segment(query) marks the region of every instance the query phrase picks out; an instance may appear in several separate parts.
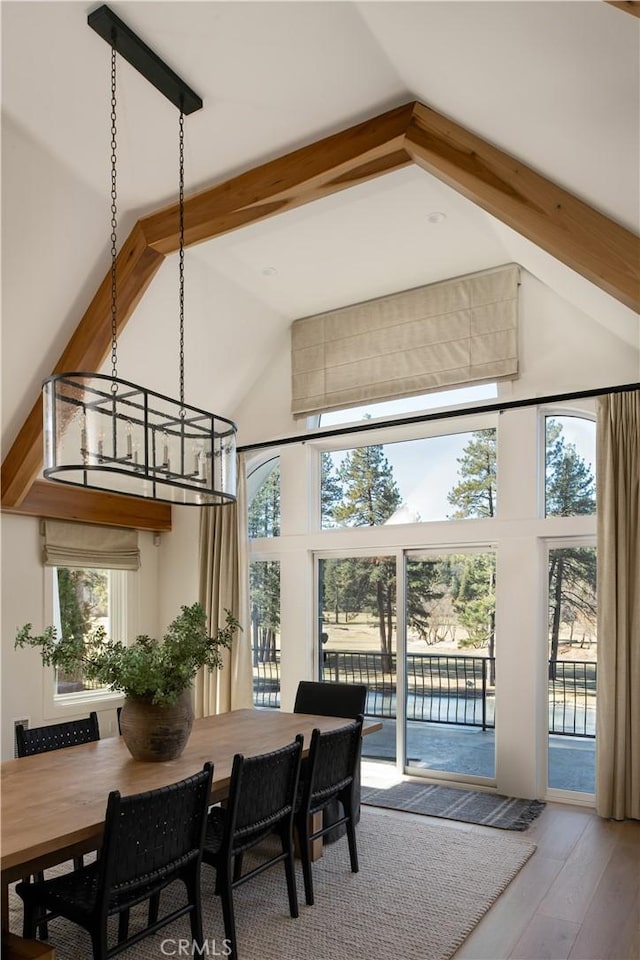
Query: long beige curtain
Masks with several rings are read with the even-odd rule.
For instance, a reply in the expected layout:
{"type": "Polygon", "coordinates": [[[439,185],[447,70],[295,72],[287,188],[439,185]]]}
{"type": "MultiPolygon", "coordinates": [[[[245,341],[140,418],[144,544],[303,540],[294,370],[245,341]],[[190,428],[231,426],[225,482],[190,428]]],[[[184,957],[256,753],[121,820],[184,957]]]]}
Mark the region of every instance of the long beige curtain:
{"type": "Polygon", "coordinates": [[[600,816],[619,820],[627,818],[640,819],[640,391],[603,396],[598,403],[597,446],[598,559],[598,661],[596,767],[596,809],[600,816]]]}
{"type": "Polygon", "coordinates": [[[252,672],[248,588],[248,562],[246,516],[246,489],[244,463],[241,457],[238,466],[238,496],[236,504],[202,508],[200,523],[200,601],[207,613],[212,634],[225,624],[227,608],[238,618],[243,629],[237,633],[232,649],[223,653],[223,668],[210,673],[206,670],[200,671],[194,684],[194,710],[196,718],[252,706],[252,672]]]}

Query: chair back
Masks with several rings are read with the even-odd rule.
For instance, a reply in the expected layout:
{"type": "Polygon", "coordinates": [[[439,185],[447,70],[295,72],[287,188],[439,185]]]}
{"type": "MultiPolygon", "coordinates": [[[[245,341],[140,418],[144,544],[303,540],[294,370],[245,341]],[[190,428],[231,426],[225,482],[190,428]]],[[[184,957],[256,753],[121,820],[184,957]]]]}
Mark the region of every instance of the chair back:
{"type": "Polygon", "coordinates": [[[94,710],[88,717],[80,720],[67,721],[36,728],[25,728],[20,724],[16,725],[16,744],[18,757],[24,757],[100,740],[100,734],[97,714],[94,710]]]}
{"type": "Polygon", "coordinates": [[[268,833],[274,825],[294,814],[302,753],[303,737],[299,734],[293,743],[269,753],[247,758],[238,753],[234,758],[225,823],[225,836],[223,844],[227,849],[240,847],[257,833],[268,833]]]}
{"type": "Polygon", "coordinates": [[[325,806],[354,780],[360,759],[361,741],[363,719],[362,714],[356,721],[336,730],[322,733],[317,728],[313,732],[305,774],[301,804],[303,810],[310,812],[325,806]]]}
{"type": "Polygon", "coordinates": [[[202,771],[181,781],[136,795],[122,797],[118,791],[111,791],[108,799],[98,885],[101,899],[106,902],[119,892],[133,894],[138,887],[142,890],[163,877],[169,879],[192,861],[201,858],[211,787],[213,764],[206,763],[202,771]]]}
{"type": "Polygon", "coordinates": [[[299,681],[294,708],[294,712],[312,714],[323,716],[334,716],[355,719],[366,712],[367,685],[363,684],[354,684],[338,682],[331,682],[299,681]]]}

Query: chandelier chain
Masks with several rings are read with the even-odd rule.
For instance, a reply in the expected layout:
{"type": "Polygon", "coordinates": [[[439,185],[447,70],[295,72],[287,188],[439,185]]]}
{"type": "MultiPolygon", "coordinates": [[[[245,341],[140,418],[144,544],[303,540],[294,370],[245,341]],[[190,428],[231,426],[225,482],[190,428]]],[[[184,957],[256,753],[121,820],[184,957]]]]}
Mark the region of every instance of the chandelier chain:
{"type": "MultiPolygon", "coordinates": [[[[112,338],[111,347],[112,379],[117,380],[117,277],[116,273],[117,241],[117,170],[116,166],[117,146],[116,105],[116,48],[112,45],[111,52],[111,145],[111,233],[110,237],[111,243],[111,332],[112,338]]],[[[113,392],[117,391],[117,384],[113,383],[112,388],[113,392]]]]}
{"type": "Polygon", "coordinates": [[[181,407],[184,408],[184,115],[181,109],[179,120],[179,335],[180,339],[179,348],[179,373],[180,381],[179,386],[181,407]]]}

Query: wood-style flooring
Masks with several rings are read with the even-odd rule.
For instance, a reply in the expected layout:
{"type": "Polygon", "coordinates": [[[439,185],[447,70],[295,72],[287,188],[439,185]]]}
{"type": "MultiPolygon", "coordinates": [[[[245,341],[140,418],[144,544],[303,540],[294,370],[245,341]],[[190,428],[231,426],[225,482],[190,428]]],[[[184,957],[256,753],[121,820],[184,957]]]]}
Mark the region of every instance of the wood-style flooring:
{"type": "MultiPolygon", "coordinates": [[[[544,811],[522,836],[535,842],[538,849],[456,953],[453,960],[640,960],[640,821],[605,822],[590,809],[549,802],[544,811]]],[[[492,828],[427,817],[433,825],[441,824],[459,829],[493,833],[492,828]]],[[[419,815],[397,812],[402,817],[419,815]]],[[[369,812],[380,808],[368,807],[369,812]]]]}

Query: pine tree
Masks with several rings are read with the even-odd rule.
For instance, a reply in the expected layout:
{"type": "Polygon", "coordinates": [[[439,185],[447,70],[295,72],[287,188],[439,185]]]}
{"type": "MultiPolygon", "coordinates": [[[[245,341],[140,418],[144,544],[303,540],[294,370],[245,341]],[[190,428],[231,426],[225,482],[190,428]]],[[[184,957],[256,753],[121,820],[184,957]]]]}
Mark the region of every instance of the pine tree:
{"type": "Polygon", "coordinates": [[[324,450],[321,454],[321,527],[325,529],[337,526],[334,514],[335,508],[340,504],[343,494],[343,489],[332,459],[331,453],[324,450]]]}
{"type": "Polygon", "coordinates": [[[259,489],[250,504],[248,511],[248,534],[251,539],[265,537],[276,537],[280,535],[280,466],[278,461],[274,468],[259,489]]]}
{"type": "Polygon", "coordinates": [[[492,429],[473,432],[458,461],[460,480],[448,494],[448,503],[457,508],[451,516],[452,519],[494,517],[496,508],[496,431],[492,429]]]}
{"type": "MultiPolygon", "coordinates": [[[[554,550],[550,558],[549,573],[549,637],[550,641],[549,668],[550,679],[555,679],[558,654],[560,628],[565,616],[575,619],[577,612],[591,620],[595,615],[596,563],[593,549],[566,548],[554,550]]],[[[566,442],[562,432],[562,425],[552,418],[548,418],[546,428],[546,515],[569,516],[595,513],[595,501],[594,478],[589,464],[579,455],[575,445],[566,442]]]]}
{"type": "MultiPolygon", "coordinates": [[[[347,454],[338,471],[338,476],[344,488],[343,501],[334,508],[333,515],[338,523],[350,526],[375,526],[384,524],[392,515],[401,503],[401,496],[393,476],[392,468],[385,456],[382,445],[373,445],[354,449],[347,454]]],[[[383,670],[390,673],[392,666],[392,639],[395,608],[395,562],[379,558],[363,558],[352,562],[356,564],[369,585],[372,605],[378,621],[383,670]]]]}

